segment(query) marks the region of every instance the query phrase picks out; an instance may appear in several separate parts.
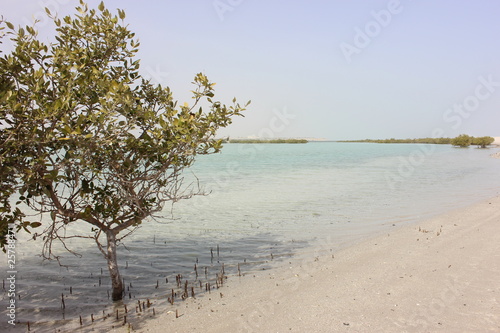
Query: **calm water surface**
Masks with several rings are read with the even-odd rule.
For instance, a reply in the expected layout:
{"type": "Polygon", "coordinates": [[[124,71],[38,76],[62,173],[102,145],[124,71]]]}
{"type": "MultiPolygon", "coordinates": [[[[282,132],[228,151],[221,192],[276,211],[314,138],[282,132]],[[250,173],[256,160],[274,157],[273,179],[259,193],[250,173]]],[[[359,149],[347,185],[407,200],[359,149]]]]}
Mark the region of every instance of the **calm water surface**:
{"type": "MultiPolygon", "coordinates": [[[[200,157],[185,177],[186,185],[198,179],[209,196],[201,196],[169,206],[153,221],[148,221],[119,248],[119,261],[127,289],[125,302],[135,312],[134,304],[149,298],[159,311],[168,311],[168,301],[172,288],[181,295],[186,279],[197,295],[206,290],[207,282],[213,285],[224,264],[225,275],[237,275],[268,268],[274,263],[327,239],[333,248],[396,224],[409,223],[500,194],[500,160],[489,157],[499,149],[459,149],[444,145],[379,144],[318,142],[298,145],[227,144],[220,154],[200,157]],[[177,285],[175,277],[182,274],[182,286],[177,285]]],[[[89,324],[91,314],[101,319],[114,311],[108,296],[110,285],[104,260],[93,242],[76,241],[72,245],[82,257],[75,257],[61,251],[63,263],[70,267],[64,268],[53,262],[43,262],[38,256],[42,243],[26,240],[23,234],[16,247],[17,255],[17,320],[38,325],[38,331],[54,331],[48,324],[56,324],[59,328],[84,316],[84,327],[89,324]],[[61,308],[63,293],[65,309],[61,308]]],[[[7,291],[2,289],[0,328],[6,328],[7,291]]],[[[0,268],[6,278],[7,257],[3,254],[0,268]]],[[[26,326],[17,325],[18,331],[26,331],[26,326]]],[[[88,232],[89,228],[83,224],[80,231],[88,232]]]]}

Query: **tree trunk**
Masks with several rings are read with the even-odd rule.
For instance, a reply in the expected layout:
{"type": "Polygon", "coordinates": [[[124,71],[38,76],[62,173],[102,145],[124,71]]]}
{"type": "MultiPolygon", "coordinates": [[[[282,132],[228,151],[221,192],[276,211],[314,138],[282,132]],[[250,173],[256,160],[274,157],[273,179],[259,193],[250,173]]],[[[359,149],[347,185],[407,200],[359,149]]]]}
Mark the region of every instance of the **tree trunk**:
{"type": "Polygon", "coordinates": [[[119,272],[116,253],[116,234],[111,230],[106,231],[107,243],[107,259],[108,267],[112,284],[112,300],[115,301],[121,300],[123,297],[123,293],[124,289],[123,282],[121,276],[119,272]]]}

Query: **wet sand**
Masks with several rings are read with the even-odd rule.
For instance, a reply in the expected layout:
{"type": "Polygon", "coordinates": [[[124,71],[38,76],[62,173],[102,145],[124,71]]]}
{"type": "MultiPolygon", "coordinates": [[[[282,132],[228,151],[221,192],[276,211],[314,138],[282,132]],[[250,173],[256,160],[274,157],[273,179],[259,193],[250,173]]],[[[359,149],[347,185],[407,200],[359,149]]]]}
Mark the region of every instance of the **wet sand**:
{"type": "MultiPolygon", "coordinates": [[[[133,331],[141,332],[500,332],[500,196],[490,200],[415,224],[393,227],[384,233],[342,250],[331,252],[327,241],[314,252],[281,263],[281,268],[230,278],[225,286],[200,299],[189,299],[178,306],[178,319],[174,311],[162,314],[132,326],[133,331]]],[[[126,332],[129,328],[123,327],[113,332],[126,332]]]]}

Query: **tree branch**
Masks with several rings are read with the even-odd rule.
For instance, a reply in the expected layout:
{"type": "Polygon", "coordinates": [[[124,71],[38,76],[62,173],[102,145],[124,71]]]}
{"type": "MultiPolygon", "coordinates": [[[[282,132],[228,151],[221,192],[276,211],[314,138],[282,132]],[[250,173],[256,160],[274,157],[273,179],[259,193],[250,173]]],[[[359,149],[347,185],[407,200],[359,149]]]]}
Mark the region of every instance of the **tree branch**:
{"type": "Polygon", "coordinates": [[[57,213],[65,217],[72,219],[79,220],[77,219],[83,220],[95,226],[104,231],[107,231],[109,228],[103,223],[98,220],[92,216],[88,214],[80,212],[77,213],[71,210],[64,208],[54,190],[51,184],[46,185],[47,191],[52,202],[57,209],[57,213]]]}

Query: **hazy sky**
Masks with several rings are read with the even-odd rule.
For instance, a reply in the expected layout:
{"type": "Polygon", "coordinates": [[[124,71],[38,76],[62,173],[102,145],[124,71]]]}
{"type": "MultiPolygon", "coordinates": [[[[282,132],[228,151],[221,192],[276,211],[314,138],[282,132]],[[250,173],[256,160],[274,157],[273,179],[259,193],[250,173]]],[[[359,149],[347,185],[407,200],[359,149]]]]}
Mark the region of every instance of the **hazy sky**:
{"type": "MultiPolygon", "coordinates": [[[[244,118],[238,119],[221,134],[237,137],[255,136],[272,137],[318,137],[332,139],[396,138],[440,136],[455,136],[459,134],[500,136],[500,0],[463,1],[441,0],[402,1],[278,0],[173,0],[151,1],[107,0],[105,5],[112,10],[119,8],[126,10],[126,21],[141,42],[140,58],[143,73],[157,82],[170,86],[178,100],[190,102],[190,83],[196,73],[202,71],[216,84],[216,97],[228,103],[235,97],[241,102],[253,100],[244,118]]],[[[54,27],[45,17],[43,6],[62,15],[72,12],[77,0],[0,0],[0,14],[13,23],[26,24],[38,17],[42,37],[54,27]]],[[[91,7],[96,7],[100,1],[88,1],[91,7]]]]}

